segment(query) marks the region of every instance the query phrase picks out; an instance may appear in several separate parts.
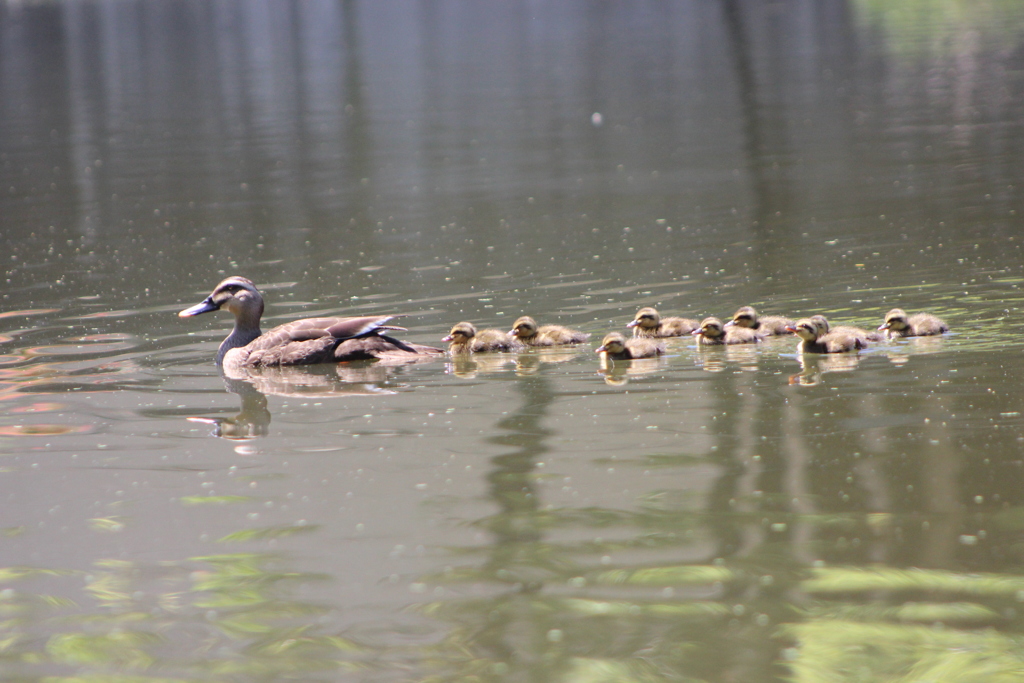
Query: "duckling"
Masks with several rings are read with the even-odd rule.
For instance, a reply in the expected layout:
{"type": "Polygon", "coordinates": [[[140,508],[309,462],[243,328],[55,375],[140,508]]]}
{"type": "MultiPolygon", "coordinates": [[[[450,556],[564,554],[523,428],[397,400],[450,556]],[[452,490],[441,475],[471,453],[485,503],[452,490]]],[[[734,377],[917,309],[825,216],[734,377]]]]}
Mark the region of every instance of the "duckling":
{"type": "Polygon", "coordinates": [[[451,354],[486,352],[506,352],[523,350],[525,346],[510,335],[498,329],[490,328],[478,331],[472,323],[463,321],[458,323],[451,328],[448,336],[444,337],[441,341],[450,342],[448,350],[451,354]]]}
{"type": "MultiPolygon", "coordinates": [[[[801,341],[798,346],[798,351],[804,353],[839,353],[867,348],[867,341],[864,337],[853,332],[847,331],[840,327],[833,330],[829,329],[828,321],[822,316],[814,316],[810,318],[798,320],[794,325],[789,327],[788,331],[800,337],[801,341]]],[[[856,328],[844,328],[848,330],[856,330],[856,328]]]]}
{"type": "Polygon", "coordinates": [[[236,317],[233,329],[220,345],[215,360],[228,374],[248,368],[288,366],[367,359],[415,359],[443,354],[442,349],[404,342],[385,333],[391,331],[405,331],[402,327],[388,324],[397,315],[354,317],[347,318],[337,317],[307,318],[279,325],[262,334],[260,320],[264,310],[264,299],[251,280],[239,276],[231,276],[219,283],[203,301],[178,313],[179,317],[190,317],[224,308],[236,317]]]}
{"type": "Polygon", "coordinates": [[[551,346],[576,344],[584,342],[589,338],[589,334],[558,325],[546,325],[538,327],[536,322],[531,316],[522,316],[516,320],[510,334],[524,344],[528,346],[551,346]]]}
{"type": "Polygon", "coordinates": [[[745,327],[730,327],[722,324],[721,320],[715,317],[708,317],[702,321],[699,328],[690,333],[697,338],[698,345],[719,345],[757,343],[762,341],[762,336],[752,329],[745,327]]]}
{"type": "Polygon", "coordinates": [[[750,306],[743,306],[736,311],[731,321],[725,324],[726,328],[738,327],[752,329],[762,336],[787,335],[787,326],[792,326],[795,322],[782,316],[768,316],[760,317],[754,308],[750,306]]]}
{"type": "Polygon", "coordinates": [[[656,309],[652,307],[644,307],[638,311],[633,321],[627,324],[627,328],[633,328],[633,337],[651,337],[660,338],[686,336],[699,327],[699,320],[677,317],[670,317],[662,318],[656,309]]]}
{"type": "Polygon", "coordinates": [[[639,337],[627,338],[622,334],[617,332],[608,333],[603,339],[601,346],[596,349],[596,353],[601,354],[608,360],[624,360],[656,357],[665,353],[665,347],[663,343],[650,338],[639,337]]]}
{"type": "Polygon", "coordinates": [[[827,319],[822,315],[818,314],[811,316],[810,320],[814,321],[823,334],[834,332],[841,334],[856,336],[861,338],[866,342],[877,342],[884,340],[884,335],[876,331],[869,331],[855,326],[843,325],[832,327],[827,319]]]}
{"type": "Polygon", "coordinates": [[[904,337],[925,336],[935,336],[949,332],[950,328],[945,322],[932,314],[920,313],[909,316],[901,309],[897,308],[891,310],[886,314],[884,323],[878,329],[889,339],[896,339],[904,337]]]}

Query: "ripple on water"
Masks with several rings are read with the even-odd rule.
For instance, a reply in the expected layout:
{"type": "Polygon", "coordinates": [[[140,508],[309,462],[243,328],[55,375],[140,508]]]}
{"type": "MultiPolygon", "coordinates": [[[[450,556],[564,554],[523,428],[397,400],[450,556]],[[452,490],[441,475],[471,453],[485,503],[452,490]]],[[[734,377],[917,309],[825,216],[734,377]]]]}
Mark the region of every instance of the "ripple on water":
{"type": "Polygon", "coordinates": [[[140,346],[141,342],[135,335],[120,333],[111,333],[107,334],[94,334],[70,338],[57,344],[36,346],[26,348],[22,351],[23,357],[99,355],[129,351],[140,346]]]}
{"type": "Polygon", "coordinates": [[[63,425],[48,423],[41,423],[37,424],[13,425],[0,426],[0,436],[39,436],[46,437],[67,435],[74,434],[84,434],[93,432],[94,428],[89,425],[63,425]]]}

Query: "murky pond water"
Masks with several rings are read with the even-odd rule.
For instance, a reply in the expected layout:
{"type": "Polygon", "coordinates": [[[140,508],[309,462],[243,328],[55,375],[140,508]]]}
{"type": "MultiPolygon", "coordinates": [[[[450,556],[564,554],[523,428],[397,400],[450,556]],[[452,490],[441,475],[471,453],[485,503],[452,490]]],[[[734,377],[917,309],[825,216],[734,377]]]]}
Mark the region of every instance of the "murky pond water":
{"type": "Polygon", "coordinates": [[[82,2],[0,4],[0,501],[0,667],[6,680],[515,680],[530,681],[1019,680],[1024,650],[1024,402],[1021,311],[1024,304],[1024,12],[1010,3],[681,2],[617,5],[585,3],[197,2],[82,2]],[[231,316],[176,317],[230,273],[252,278],[267,297],[266,324],[313,316],[405,313],[403,339],[436,345],[455,321],[506,329],[523,313],[592,333],[582,347],[396,365],[362,362],[222,377],[212,359],[231,316]],[[669,340],[666,357],[602,366],[593,348],[647,304],[671,315],[728,317],[740,305],[876,328],[891,307],[936,313],[953,326],[949,335],[876,344],[854,355],[801,357],[791,336],[748,347],[697,349],[690,338],[669,340]]]}

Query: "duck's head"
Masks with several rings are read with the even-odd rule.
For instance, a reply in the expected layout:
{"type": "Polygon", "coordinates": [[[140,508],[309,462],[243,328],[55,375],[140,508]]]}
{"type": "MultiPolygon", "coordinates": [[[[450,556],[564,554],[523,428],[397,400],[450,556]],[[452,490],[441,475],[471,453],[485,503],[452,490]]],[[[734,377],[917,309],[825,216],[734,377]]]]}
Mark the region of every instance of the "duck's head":
{"type": "Polygon", "coordinates": [[[657,310],[652,307],[644,307],[638,311],[633,321],[627,324],[628,329],[639,326],[643,328],[657,328],[660,324],[660,315],[657,310]]]}
{"type": "Polygon", "coordinates": [[[263,298],[253,283],[246,278],[239,276],[232,276],[224,280],[216,286],[209,296],[199,303],[178,313],[179,317],[190,317],[221,309],[225,309],[234,314],[236,318],[243,318],[259,320],[262,315],[264,308],[263,298]]]}
{"type": "Polygon", "coordinates": [[[452,327],[448,335],[441,340],[445,342],[466,343],[476,335],[476,328],[472,323],[463,321],[456,324],[452,327]]]}
{"type": "Polygon", "coordinates": [[[529,338],[535,336],[538,332],[538,326],[535,320],[529,316],[522,316],[516,320],[510,334],[515,337],[520,338],[529,338]]]}
{"type": "Polygon", "coordinates": [[[691,333],[695,336],[703,336],[712,339],[717,339],[725,335],[724,326],[720,319],[713,317],[708,317],[702,321],[700,327],[691,333]]]}
{"type": "Polygon", "coordinates": [[[791,326],[787,326],[786,330],[798,336],[802,339],[809,342],[815,342],[821,333],[820,322],[810,318],[806,318],[799,320],[791,326]]]}
{"type": "Polygon", "coordinates": [[[880,331],[886,330],[899,331],[903,331],[909,327],[908,315],[901,309],[896,308],[891,310],[886,314],[884,323],[876,329],[880,331]]]}
{"type": "Polygon", "coordinates": [[[756,328],[758,323],[758,316],[755,309],[749,306],[745,306],[738,309],[731,320],[725,324],[726,327],[735,326],[749,328],[756,328]]]}
{"type": "Polygon", "coordinates": [[[826,317],[820,314],[817,314],[810,317],[809,319],[814,325],[818,335],[820,336],[826,334],[830,331],[830,324],[826,317]]]}
{"type": "Polygon", "coordinates": [[[622,353],[625,348],[626,339],[621,333],[613,332],[606,335],[602,340],[601,345],[594,351],[597,353],[609,353],[614,355],[622,353]]]}

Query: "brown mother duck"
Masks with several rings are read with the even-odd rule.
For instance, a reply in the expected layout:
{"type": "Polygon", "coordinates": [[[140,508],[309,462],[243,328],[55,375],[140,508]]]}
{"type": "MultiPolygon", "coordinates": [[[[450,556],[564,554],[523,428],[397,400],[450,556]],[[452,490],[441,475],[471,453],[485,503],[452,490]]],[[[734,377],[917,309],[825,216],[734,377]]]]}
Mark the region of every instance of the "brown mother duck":
{"type": "Polygon", "coordinates": [[[442,349],[404,342],[385,333],[392,331],[402,331],[406,328],[387,324],[395,315],[380,316],[307,318],[279,325],[264,333],[260,330],[260,322],[264,309],[264,299],[253,283],[244,277],[234,276],[225,279],[200,303],[177,313],[181,317],[190,317],[224,308],[235,316],[234,328],[220,345],[215,361],[227,370],[281,366],[290,366],[369,359],[416,360],[443,354],[442,349]]]}
{"type": "Polygon", "coordinates": [[[698,320],[678,317],[668,317],[662,318],[657,310],[652,307],[644,307],[638,311],[633,321],[627,324],[627,328],[633,328],[634,337],[660,338],[685,336],[690,334],[701,325],[698,320]]]}
{"type": "Polygon", "coordinates": [[[657,357],[665,353],[665,347],[663,343],[652,338],[642,337],[627,338],[619,332],[613,332],[608,334],[603,338],[601,346],[594,351],[609,360],[625,360],[657,357]]]}
{"type": "Polygon", "coordinates": [[[801,341],[798,345],[798,351],[804,353],[840,353],[859,350],[867,347],[868,341],[864,336],[856,333],[856,328],[838,328],[830,331],[827,319],[823,316],[818,315],[796,321],[794,325],[789,328],[790,332],[800,337],[801,341]]]}
{"type": "Polygon", "coordinates": [[[753,330],[762,336],[788,335],[787,327],[794,326],[794,321],[781,316],[759,316],[756,310],[750,306],[743,306],[736,311],[731,321],[726,323],[725,328],[745,328],[753,330]]]}
{"type": "Polygon", "coordinates": [[[523,344],[509,334],[501,330],[490,328],[478,331],[472,323],[464,321],[456,324],[452,327],[449,334],[441,340],[449,343],[449,353],[454,354],[489,352],[500,352],[519,351],[525,348],[523,344]]]}
{"type": "Polygon", "coordinates": [[[516,320],[510,334],[524,344],[528,346],[544,347],[584,343],[591,335],[559,325],[549,325],[539,326],[531,316],[522,316],[516,320]]]}
{"type": "Polygon", "coordinates": [[[721,320],[715,317],[708,317],[701,322],[700,327],[691,333],[696,337],[698,345],[706,346],[757,343],[762,341],[762,336],[752,329],[744,327],[729,327],[723,324],[721,320]]]}
{"type": "Polygon", "coordinates": [[[905,337],[924,336],[935,336],[949,332],[950,328],[945,322],[932,314],[920,313],[909,316],[901,309],[897,308],[891,310],[886,314],[884,323],[877,329],[890,339],[896,339],[905,337]]]}

